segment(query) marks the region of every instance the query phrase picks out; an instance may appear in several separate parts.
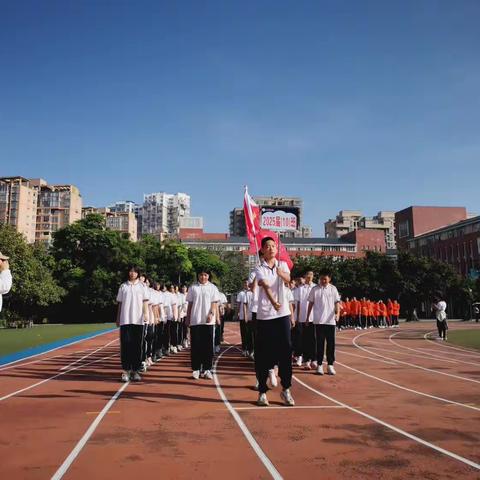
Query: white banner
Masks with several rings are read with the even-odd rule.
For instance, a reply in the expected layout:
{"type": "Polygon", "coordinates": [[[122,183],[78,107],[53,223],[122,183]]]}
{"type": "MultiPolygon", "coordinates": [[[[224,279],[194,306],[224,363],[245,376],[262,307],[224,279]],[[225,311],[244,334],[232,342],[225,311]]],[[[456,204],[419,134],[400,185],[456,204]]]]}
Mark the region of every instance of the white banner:
{"type": "Polygon", "coordinates": [[[296,215],[282,211],[278,210],[273,212],[266,212],[262,214],[261,223],[261,228],[263,229],[275,231],[292,231],[297,230],[297,219],[296,215]]]}

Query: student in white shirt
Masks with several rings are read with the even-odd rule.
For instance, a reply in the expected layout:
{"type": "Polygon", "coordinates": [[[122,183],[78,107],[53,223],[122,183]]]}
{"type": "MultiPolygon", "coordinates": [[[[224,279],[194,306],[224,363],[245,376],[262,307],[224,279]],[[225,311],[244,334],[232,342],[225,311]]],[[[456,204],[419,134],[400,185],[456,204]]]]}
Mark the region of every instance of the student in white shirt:
{"type": "Polygon", "coordinates": [[[316,361],[315,354],[315,330],[313,322],[313,315],[310,315],[309,321],[307,321],[308,303],[308,299],[311,291],[316,285],[313,281],[314,276],[313,271],[309,270],[301,277],[300,282],[294,292],[297,307],[296,314],[297,344],[296,348],[297,360],[297,365],[300,366],[305,362],[305,369],[311,369],[312,365],[312,361],[316,361]]]}
{"type": "Polygon", "coordinates": [[[3,299],[3,295],[8,293],[12,286],[12,275],[9,266],[9,257],[5,256],[0,251],[0,312],[2,309],[3,299]]]}
{"type": "Polygon", "coordinates": [[[171,284],[167,293],[166,291],[168,309],[167,310],[167,322],[169,326],[170,342],[170,353],[178,354],[178,321],[177,323],[178,316],[177,299],[175,293],[175,287],[171,284]]]}
{"type": "Polygon", "coordinates": [[[257,316],[257,335],[255,353],[255,364],[257,377],[259,384],[258,388],[259,394],[257,404],[264,407],[269,405],[266,393],[268,389],[267,381],[272,364],[278,361],[280,378],[283,389],[280,396],[286,405],[291,406],[295,403],[290,391],[292,374],[292,356],[291,333],[292,323],[290,307],[286,294],[285,282],[290,282],[290,272],[285,262],[276,261],[277,247],[274,239],[266,236],[261,243],[264,261],[255,269],[255,276],[259,286],[257,316]]]}
{"type": "Polygon", "coordinates": [[[215,353],[220,353],[220,347],[222,340],[222,319],[224,315],[225,311],[225,304],[227,303],[227,299],[223,292],[219,291],[219,300],[218,304],[219,312],[219,323],[216,324],[215,331],[215,337],[214,341],[215,345],[215,353]]]}
{"type": "Polygon", "coordinates": [[[328,372],[331,376],[336,374],[334,367],[335,355],[335,340],[336,326],[340,316],[340,296],[336,287],[330,283],[331,279],[331,273],[327,271],[323,271],[320,275],[319,284],[311,290],[308,300],[307,322],[309,320],[313,310],[313,321],[315,325],[317,356],[318,365],[316,374],[323,375],[324,373],[322,364],[326,345],[326,352],[328,368],[328,372]]]}
{"type": "Polygon", "coordinates": [[[188,291],[187,287],[184,284],[181,289],[181,293],[183,301],[182,306],[181,314],[182,322],[183,336],[182,334],[183,339],[183,343],[182,344],[183,348],[188,348],[189,344],[188,339],[188,327],[186,324],[186,318],[187,314],[188,304],[186,299],[188,291]]]}
{"type": "Polygon", "coordinates": [[[154,308],[155,318],[155,340],[154,344],[155,351],[154,360],[156,361],[160,360],[163,356],[163,351],[162,347],[163,343],[163,331],[164,327],[163,318],[163,294],[161,291],[161,285],[157,281],[154,285],[154,294],[156,299],[155,310],[154,308]]]}
{"type": "Polygon", "coordinates": [[[248,356],[247,345],[247,331],[246,326],[244,305],[247,303],[246,295],[249,290],[248,281],[244,281],[243,288],[237,295],[236,299],[237,313],[240,325],[241,342],[242,346],[242,352],[243,356],[248,356]]]}
{"type": "Polygon", "coordinates": [[[220,296],[217,287],[209,282],[209,272],[204,270],[197,273],[198,282],[191,286],[188,291],[187,296],[188,308],[186,322],[190,328],[191,348],[191,357],[192,377],[197,380],[203,372],[203,377],[209,379],[213,378],[212,370],[214,351],[214,333],[215,325],[220,322],[218,304],[220,296]]]}
{"type": "Polygon", "coordinates": [[[437,328],[440,340],[446,341],[447,339],[448,324],[447,321],[447,315],[446,311],[447,307],[447,303],[439,298],[436,298],[432,308],[435,314],[436,319],[437,323],[437,328]]]}
{"type": "Polygon", "coordinates": [[[128,272],[128,280],[120,286],[116,299],[118,303],[117,320],[117,324],[120,328],[120,337],[121,361],[123,370],[122,377],[122,381],[127,382],[130,380],[137,381],[141,380],[139,372],[141,366],[142,356],[142,345],[144,338],[144,321],[148,316],[148,293],[145,287],[139,280],[139,271],[137,267],[131,266],[128,272]]]}

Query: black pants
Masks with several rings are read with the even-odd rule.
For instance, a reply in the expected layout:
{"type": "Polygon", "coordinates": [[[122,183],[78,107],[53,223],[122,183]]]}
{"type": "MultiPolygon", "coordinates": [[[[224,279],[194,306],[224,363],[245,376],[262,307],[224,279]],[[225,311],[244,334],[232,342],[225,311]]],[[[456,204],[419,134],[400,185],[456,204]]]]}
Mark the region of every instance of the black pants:
{"type": "Polygon", "coordinates": [[[325,342],[326,344],[326,351],[327,361],[328,365],[333,365],[335,358],[335,337],[336,325],[315,325],[317,355],[317,359],[319,366],[323,361],[325,349],[325,342]]]}
{"type": "Polygon", "coordinates": [[[168,322],[162,322],[163,327],[162,328],[162,347],[164,351],[164,353],[168,353],[168,351],[170,344],[170,326],[168,322]]]}
{"type": "Polygon", "coordinates": [[[154,352],[153,348],[154,336],[154,325],[150,324],[149,323],[146,327],[145,337],[146,345],[146,356],[147,358],[152,356],[154,352]]]}
{"type": "Polygon", "coordinates": [[[259,384],[259,393],[266,393],[268,389],[267,382],[269,371],[278,360],[279,371],[282,387],[286,389],[290,388],[292,375],[292,365],[291,358],[292,352],[290,315],[269,320],[256,320],[256,327],[255,364],[256,374],[259,384]]]}
{"type": "Polygon", "coordinates": [[[191,345],[191,363],[192,371],[201,370],[205,371],[212,369],[212,365],[214,353],[214,337],[215,325],[198,325],[190,327],[191,345]]]}
{"type": "Polygon", "coordinates": [[[240,320],[240,331],[241,335],[242,351],[248,350],[247,349],[247,336],[246,323],[244,320],[240,320]]]}
{"type": "Polygon", "coordinates": [[[164,323],[161,322],[156,325],[155,326],[155,352],[157,356],[160,355],[163,343],[163,337],[164,323]]]}
{"type": "Polygon", "coordinates": [[[170,346],[175,346],[175,348],[178,344],[178,339],[177,322],[176,322],[172,320],[168,320],[167,323],[169,329],[170,335],[170,346]]]}
{"type": "Polygon", "coordinates": [[[124,325],[120,327],[120,339],[121,361],[123,370],[128,371],[137,371],[140,369],[142,358],[142,347],[144,335],[144,325],[124,325]]]}
{"type": "Polygon", "coordinates": [[[446,338],[447,334],[448,326],[447,320],[441,321],[437,320],[437,327],[440,338],[446,338]]]}
{"type": "Polygon", "coordinates": [[[254,352],[255,348],[256,325],[256,321],[250,320],[246,323],[246,350],[250,352],[250,353],[254,352]]]}
{"type": "Polygon", "coordinates": [[[303,353],[303,348],[302,343],[303,345],[302,336],[302,328],[301,323],[297,322],[294,327],[295,328],[291,329],[292,345],[294,355],[297,357],[301,356],[303,353]]]}
{"type": "Polygon", "coordinates": [[[221,328],[221,324],[216,324],[215,327],[215,340],[214,342],[215,346],[220,346],[222,338],[221,328]]]}
{"type": "Polygon", "coordinates": [[[313,323],[310,322],[306,323],[300,323],[297,325],[301,325],[302,345],[302,354],[304,362],[315,360],[316,343],[315,334],[315,327],[313,323]]]}
{"type": "Polygon", "coordinates": [[[396,326],[400,325],[399,324],[398,318],[399,319],[398,315],[392,315],[392,324],[396,326]]]}

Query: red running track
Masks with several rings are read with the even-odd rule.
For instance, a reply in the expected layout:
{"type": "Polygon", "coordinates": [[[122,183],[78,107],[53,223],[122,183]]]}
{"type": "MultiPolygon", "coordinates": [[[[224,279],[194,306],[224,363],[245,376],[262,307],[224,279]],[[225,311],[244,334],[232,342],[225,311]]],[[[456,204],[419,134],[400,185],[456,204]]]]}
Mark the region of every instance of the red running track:
{"type": "MultiPolygon", "coordinates": [[[[251,361],[241,357],[237,345],[239,338],[237,324],[226,324],[226,343],[217,359],[216,381],[190,379],[189,353],[185,351],[160,361],[136,384],[120,384],[117,332],[112,332],[42,356],[0,369],[0,433],[1,477],[8,479],[127,479],[158,475],[165,478],[252,479],[264,478],[379,479],[479,479],[480,472],[480,352],[439,343],[424,336],[435,327],[433,323],[422,323],[414,326],[404,325],[398,330],[343,331],[337,337],[337,375],[320,377],[294,366],[293,391],[296,407],[283,407],[279,398],[279,388],[269,392],[270,408],[256,408],[255,378],[251,361]]],[[[477,328],[471,325],[452,324],[450,329],[477,328]]]]}

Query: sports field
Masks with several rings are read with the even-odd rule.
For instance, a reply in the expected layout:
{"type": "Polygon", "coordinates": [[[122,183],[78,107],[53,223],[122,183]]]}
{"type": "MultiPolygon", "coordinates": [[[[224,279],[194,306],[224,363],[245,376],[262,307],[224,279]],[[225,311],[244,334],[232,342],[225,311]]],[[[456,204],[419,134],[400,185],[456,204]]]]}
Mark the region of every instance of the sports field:
{"type": "Polygon", "coordinates": [[[463,330],[451,331],[448,337],[448,343],[455,345],[476,349],[480,350],[480,328],[475,329],[467,329],[463,330]]]}
{"type": "Polygon", "coordinates": [[[30,348],[81,335],[113,328],[116,325],[112,323],[104,323],[102,324],[84,324],[62,325],[37,325],[32,328],[16,329],[0,329],[0,357],[12,353],[21,351],[30,348]]]}
{"type": "MultiPolygon", "coordinates": [[[[2,478],[43,479],[127,479],[154,476],[179,479],[262,479],[266,478],[347,479],[479,479],[480,472],[480,352],[434,340],[434,322],[402,326],[397,330],[342,331],[337,337],[337,376],[322,376],[294,367],[293,391],[296,407],[284,407],[279,398],[279,387],[269,392],[270,407],[257,407],[252,362],[240,355],[238,325],[226,324],[226,341],[215,361],[216,371],[214,380],[191,380],[188,350],[163,359],[152,367],[140,383],[120,383],[118,334],[114,331],[42,356],[0,367],[0,450],[2,478]]],[[[469,329],[480,333],[480,327],[452,322],[449,335],[469,329]]]]}

